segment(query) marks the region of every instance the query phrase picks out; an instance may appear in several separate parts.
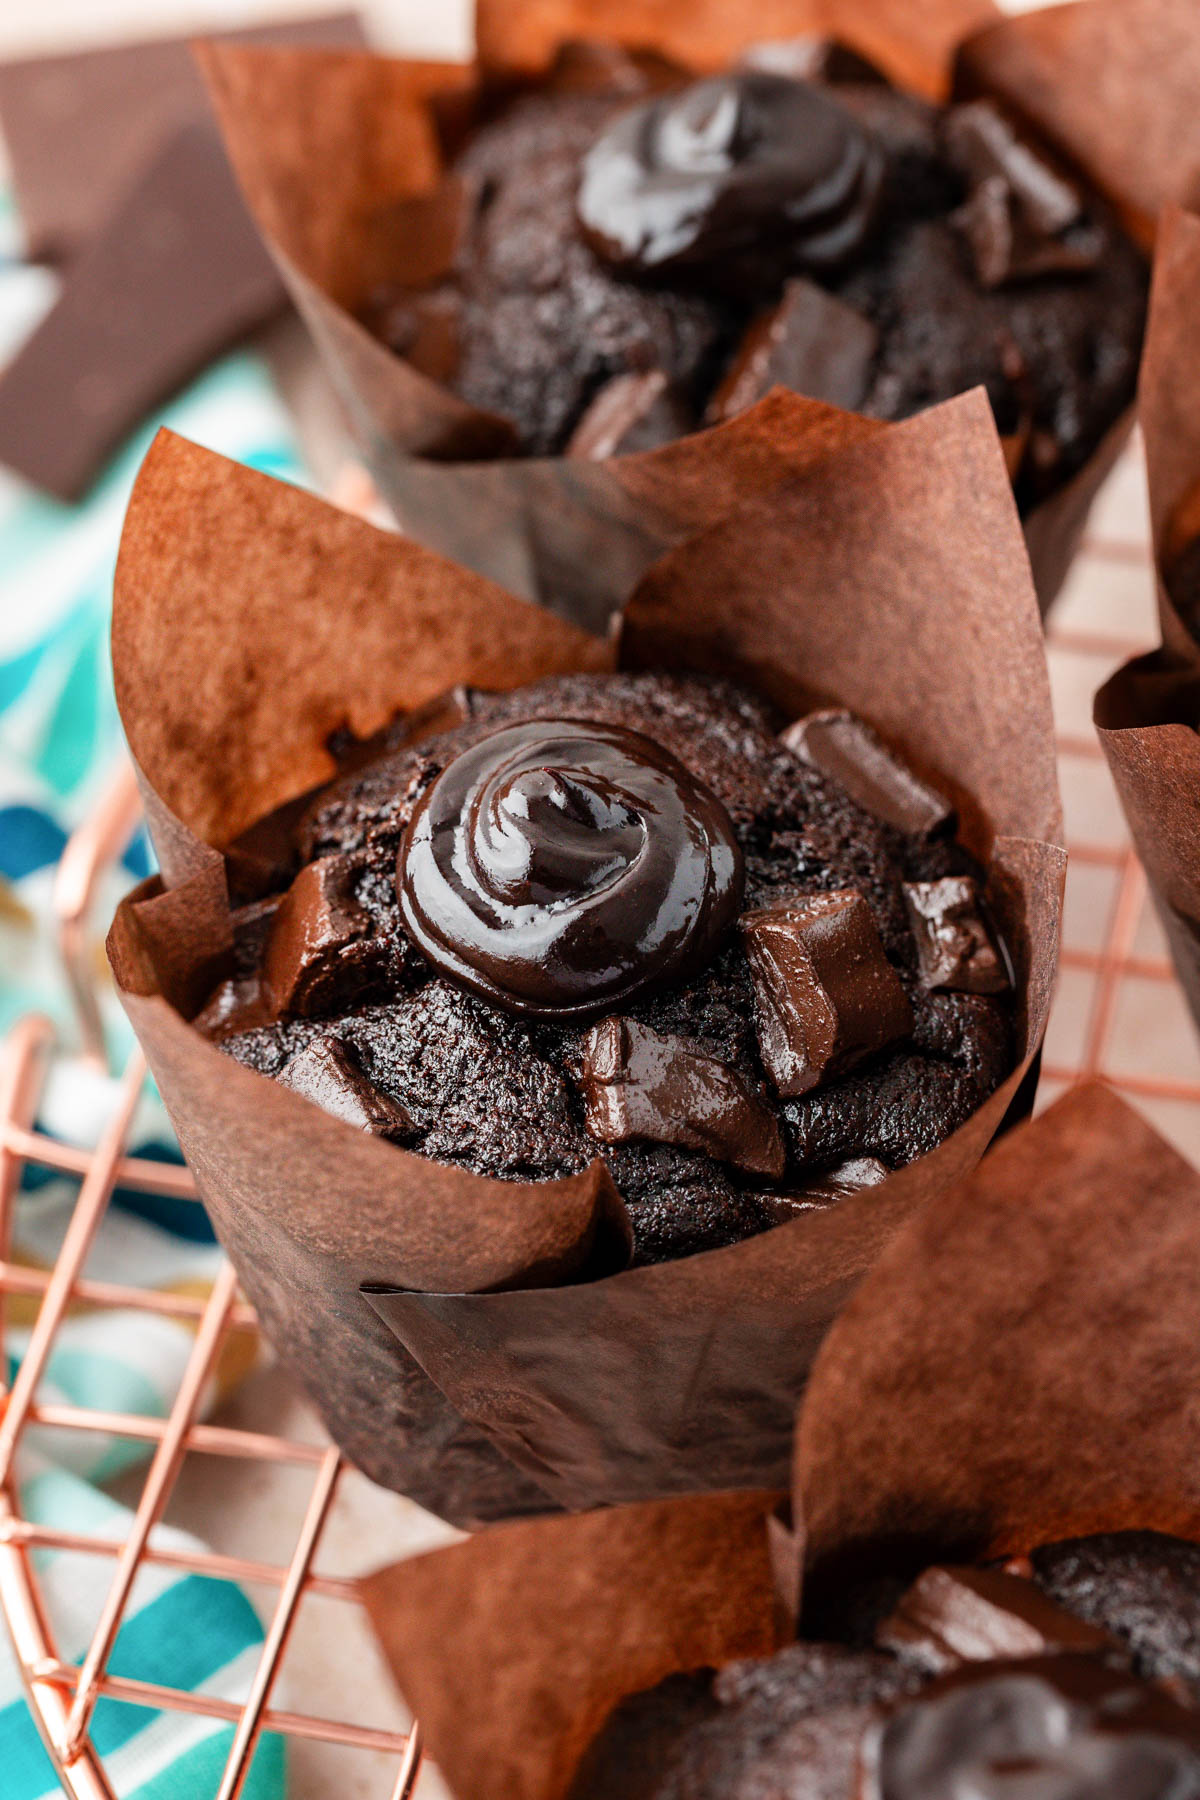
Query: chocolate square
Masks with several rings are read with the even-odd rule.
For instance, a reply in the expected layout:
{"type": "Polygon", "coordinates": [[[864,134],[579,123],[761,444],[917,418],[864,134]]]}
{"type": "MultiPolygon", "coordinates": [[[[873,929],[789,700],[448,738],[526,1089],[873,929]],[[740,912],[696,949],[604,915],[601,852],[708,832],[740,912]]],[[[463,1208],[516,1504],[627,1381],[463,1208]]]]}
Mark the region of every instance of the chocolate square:
{"type": "Polygon", "coordinates": [[[778,385],[847,410],[856,410],[864,400],[878,344],[878,332],[872,321],[807,279],[788,280],[777,306],[757,318],[749,328],[708,408],[708,422],[717,423],[738,415],[778,385]]]}
{"type": "Polygon", "coordinates": [[[980,994],[999,993],[1010,986],[1007,971],[981,911],[976,883],[970,877],[954,876],[932,881],[903,884],[904,897],[917,948],[921,979],[924,987],[980,994]]]}
{"type": "Polygon", "coordinates": [[[781,734],[781,740],[792,752],[838,784],[856,804],[875,817],[905,833],[929,836],[948,830],[954,824],[954,807],[945,797],[908,767],[864,720],[845,709],[828,709],[812,713],[790,724],[781,734]]]}
{"type": "Polygon", "coordinates": [[[415,1127],[405,1108],[374,1087],[354,1061],[346,1046],[336,1036],[320,1037],[289,1060],[276,1079],[334,1117],[364,1132],[395,1140],[412,1137],[415,1127]]]}
{"type": "Polygon", "coordinates": [[[869,906],[856,890],[839,890],[743,914],[740,927],[754,987],[759,1048],[765,1070],[781,1096],[793,1099],[846,1072],[866,1057],[911,1033],[913,1022],[910,1004],[896,973],[888,961],[869,906]]]}
{"type": "Polygon", "coordinates": [[[132,426],[212,357],[279,310],[285,300],[280,279],[243,202],[214,125],[194,124],[168,140],[107,222],[68,269],[58,300],[0,376],[0,460],[37,485],[67,501],[79,497],[132,426]]]}
{"type": "Polygon", "coordinates": [[[1037,1587],[1033,1580],[994,1568],[933,1566],[923,1572],[876,1631],[877,1644],[939,1673],[964,1663],[1023,1658],[1068,1652],[1105,1655],[1117,1646],[1107,1633],[1064,1610],[1037,1587]]]}
{"type": "Polygon", "coordinates": [[[367,934],[371,921],[352,893],[354,865],[345,858],[333,854],[302,867],[272,918],[263,965],[264,982],[270,999],[280,1014],[306,1015],[333,998],[339,954],[367,934]]]}
{"type": "Polygon", "coordinates": [[[593,460],[655,448],[689,432],[692,424],[679,396],[670,388],[666,374],[661,369],[617,375],[598,391],[578,423],[566,447],[566,456],[593,460]]]}
{"type": "Polygon", "coordinates": [[[584,1041],[581,1085],[588,1131],[601,1142],[614,1143],[643,1138],[698,1151],[746,1171],[776,1179],[784,1172],[786,1153],[779,1124],[773,1110],[750,1089],[739,1073],[680,1037],[663,1035],[629,1018],[609,1017],[592,1028],[584,1041]]]}

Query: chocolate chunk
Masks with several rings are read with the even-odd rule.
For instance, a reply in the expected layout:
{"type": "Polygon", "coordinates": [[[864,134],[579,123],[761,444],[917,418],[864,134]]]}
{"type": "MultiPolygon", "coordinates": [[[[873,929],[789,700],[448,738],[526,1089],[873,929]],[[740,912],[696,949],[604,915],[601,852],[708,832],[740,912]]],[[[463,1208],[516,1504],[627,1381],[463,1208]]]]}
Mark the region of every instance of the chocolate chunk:
{"type": "Polygon", "coordinates": [[[746,913],[739,922],[754,987],[758,1041],[764,1068],[781,1096],[792,1099],[842,1074],[869,1055],[912,1032],[913,1020],[909,1001],[886,955],[868,904],[856,890],[841,890],[746,913]]]}
{"type": "Polygon", "coordinates": [[[1002,176],[993,176],[980,183],[966,203],[952,215],[953,222],[968,240],[977,279],[984,288],[995,289],[1010,281],[1026,280],[1040,275],[1077,273],[1096,267],[1100,237],[1084,232],[1067,241],[1041,233],[1031,228],[1013,191],[1002,176]]]}
{"type": "Polygon", "coordinates": [[[737,415],[761,399],[772,387],[780,386],[852,411],[864,400],[878,344],[878,330],[865,316],[808,280],[788,280],[778,305],[752,322],[708,408],[708,422],[719,422],[737,415]]]}
{"type": "Polygon", "coordinates": [[[70,267],[55,305],[0,377],[0,460],[34,483],[68,501],[80,495],[130,428],[217,353],[282,307],[280,278],[246,209],[214,127],[197,123],[169,140],[111,218],[70,267]]]}
{"type": "Polygon", "coordinates": [[[415,1124],[403,1107],[372,1085],[338,1037],[320,1037],[289,1060],[276,1079],[336,1118],[364,1132],[398,1141],[415,1135],[415,1124]]]}
{"type": "MultiPolygon", "coordinates": [[[[211,120],[211,106],[194,58],[190,35],[115,44],[0,63],[0,118],[26,244],[34,259],[58,259],[76,253],[104,222],[160,143],[185,123],[211,120]]],[[[237,43],[364,47],[363,24],[354,12],[340,12],[243,29],[221,28],[221,39],[237,43]]]]}
{"type": "Polygon", "coordinates": [[[885,1181],[892,1171],[877,1157],[866,1155],[847,1159],[814,1178],[805,1188],[794,1193],[762,1196],[764,1205],[781,1223],[802,1213],[833,1204],[857,1192],[885,1181]]]}
{"type": "Polygon", "coordinates": [[[950,802],[903,763],[866,722],[847,710],[815,711],[785,728],[780,739],[792,752],[838,784],[853,801],[873,816],[907,834],[931,836],[952,827],[955,814],[950,802]]]}
{"type": "Polygon", "coordinates": [[[1033,1581],[998,1569],[934,1566],[924,1571],[877,1630],[877,1641],[881,1647],[917,1661],[937,1674],[961,1663],[1069,1652],[1104,1655],[1114,1650],[1114,1641],[1107,1633],[1069,1613],[1041,1592],[1033,1581]]]}
{"type": "Polygon", "coordinates": [[[659,369],[616,376],[597,392],[572,434],[565,451],[566,456],[592,460],[654,448],[687,433],[692,424],[678,392],[670,388],[666,374],[659,369]]]}
{"type": "Polygon", "coordinates": [[[952,109],[943,123],[943,141],[948,154],[967,180],[970,198],[953,218],[970,246],[978,280],[987,289],[1049,273],[1071,273],[1095,267],[1100,253],[1100,233],[1085,229],[1085,210],[1079,190],[1016,132],[1010,122],[989,101],[977,101],[952,109]]]}
{"type": "Polygon", "coordinates": [[[783,1172],[787,1155],[776,1116],[735,1071],[682,1038],[660,1034],[630,1019],[609,1017],[591,1029],[584,1041],[581,1084],[588,1130],[603,1143],[618,1143],[633,1139],[647,1139],[693,1149],[747,1171],[777,1179],[783,1172]]]}
{"type": "Polygon", "coordinates": [[[279,1013],[304,1014],[316,1010],[315,1001],[331,999],[336,979],[336,962],[339,954],[369,931],[369,918],[351,891],[353,865],[341,856],[327,856],[303,867],[280,904],[271,926],[263,964],[266,988],[279,1013]]]}
{"type": "Polygon", "coordinates": [[[915,938],[922,984],[928,988],[982,994],[1000,993],[1010,986],[1008,975],[981,911],[976,883],[970,876],[948,876],[937,880],[903,884],[904,899],[915,938]]]}
{"type": "Polygon", "coordinates": [[[1020,138],[1009,121],[990,101],[978,100],[953,108],[945,117],[942,129],[944,147],[973,190],[998,177],[1016,199],[1031,229],[1044,236],[1056,236],[1081,220],[1084,210],[1079,190],[1047,162],[1029,143],[1020,138]]]}

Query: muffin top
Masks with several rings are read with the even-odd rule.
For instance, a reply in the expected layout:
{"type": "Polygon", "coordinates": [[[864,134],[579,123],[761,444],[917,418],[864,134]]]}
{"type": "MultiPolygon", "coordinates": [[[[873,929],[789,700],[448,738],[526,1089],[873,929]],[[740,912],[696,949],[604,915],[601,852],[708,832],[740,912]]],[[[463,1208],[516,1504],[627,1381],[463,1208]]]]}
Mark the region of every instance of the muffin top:
{"type": "Polygon", "coordinates": [[[1022,504],[1030,504],[1072,475],[1133,397],[1144,316],[1147,276],[1142,259],[1099,197],[1085,193],[986,99],[939,110],[892,89],[858,60],[797,46],[699,83],[667,65],[612,52],[568,50],[544,89],[508,96],[477,129],[453,165],[467,198],[457,258],[448,276],[421,293],[377,293],[366,320],[395,349],[477,406],[512,419],[526,452],[592,456],[648,447],[743,410],[777,384],[891,421],[981,383],[988,389],[1022,504]]]}
{"type": "Polygon", "coordinates": [[[756,696],[727,682],[654,673],[554,678],[504,695],[460,689],[369,745],[345,746],[349,766],[338,780],[249,833],[229,854],[238,963],[195,1021],[233,1056],[354,1124],[427,1156],[494,1177],[525,1180],[570,1175],[603,1156],[632,1220],[635,1262],[644,1263],[731,1243],[873,1182],[934,1146],[974,1112],[1012,1066],[1012,1006],[1007,961],[986,914],[980,869],[954,837],[952,806],[851,714],[826,709],[789,725],[756,696]]]}
{"type": "Polygon", "coordinates": [[[801,1800],[1073,1800],[1192,1800],[1200,1791],[1200,1547],[1155,1533],[1130,1531],[1055,1543],[1003,1568],[931,1567],[898,1596],[877,1594],[874,1620],[845,1620],[848,1641],[797,1642],[771,1658],[676,1677],[624,1703],[604,1728],[581,1765],[570,1800],[745,1800],[770,1794],[801,1800]]]}

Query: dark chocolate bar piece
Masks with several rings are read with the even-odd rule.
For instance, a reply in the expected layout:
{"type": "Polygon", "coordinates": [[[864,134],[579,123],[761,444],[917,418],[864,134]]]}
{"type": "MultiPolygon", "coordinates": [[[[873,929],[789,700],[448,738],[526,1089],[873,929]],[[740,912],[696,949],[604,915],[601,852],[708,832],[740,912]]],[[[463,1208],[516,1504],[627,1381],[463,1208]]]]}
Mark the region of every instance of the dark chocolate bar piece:
{"type": "Polygon", "coordinates": [[[566,448],[567,456],[591,460],[658,447],[686,433],[692,425],[678,396],[670,388],[666,374],[661,369],[618,375],[598,391],[572,434],[566,448]]]}
{"type": "Polygon", "coordinates": [[[922,983],[928,988],[983,994],[1002,992],[1010,986],[1009,977],[980,907],[976,883],[969,877],[953,876],[932,881],[904,884],[904,899],[916,942],[922,983]]]}
{"type": "Polygon", "coordinates": [[[780,1128],[774,1113],[746,1084],[736,1070],[700,1052],[685,1040],[661,1034],[630,1019],[609,1017],[593,1028],[584,1042],[582,1083],[587,1129],[603,1143],[642,1139],[678,1145],[729,1163],[748,1172],[778,1178],[784,1171],[786,1154],[780,1128]]]}
{"type": "Polygon", "coordinates": [[[929,1670],[941,1673],[964,1662],[984,1662],[1070,1652],[1103,1655],[1116,1648],[1110,1635],[1063,1609],[1039,1589],[1032,1580],[994,1568],[935,1566],[925,1569],[876,1632],[880,1646],[917,1661],[929,1670]]]}
{"type": "MultiPolygon", "coordinates": [[[[34,258],[62,259],[77,253],[105,222],[164,141],[185,124],[211,120],[210,104],[191,51],[191,38],[175,36],[0,63],[0,117],[27,248],[34,258]]],[[[221,38],[241,43],[360,47],[366,42],[360,18],[349,11],[221,32],[221,38]]]]}
{"type": "Polygon", "coordinates": [[[241,198],[214,125],[189,125],[171,138],[101,231],[71,265],[55,305],[0,377],[0,461],[64,501],[79,497],[132,426],[221,350],[277,311],[283,298],[280,280],[241,198]]]}
{"type": "Polygon", "coordinates": [[[322,1005],[329,1002],[339,953],[367,934],[370,920],[352,892],[352,867],[343,856],[331,855],[303,866],[275,912],[267,941],[263,967],[266,986],[272,1002],[281,1014],[303,1014],[313,1009],[312,1002],[319,994],[322,1005]]]}
{"type": "Polygon", "coordinates": [[[740,927],[754,987],[758,1040],[763,1066],[781,1097],[797,1097],[846,1072],[865,1057],[910,1034],[913,1023],[911,1007],[897,974],[888,961],[869,906],[861,893],[847,889],[763,908],[743,915],[740,927]]]}
{"type": "Polygon", "coordinates": [[[414,1123],[403,1107],[375,1087],[353,1060],[345,1045],[336,1036],[320,1037],[293,1057],[285,1066],[276,1079],[333,1116],[359,1130],[397,1141],[414,1135],[414,1123]]]}
{"type": "Polygon", "coordinates": [[[843,788],[853,801],[875,817],[906,833],[928,836],[951,827],[955,812],[950,802],[899,759],[868,724],[849,711],[832,709],[811,713],[789,725],[780,736],[786,747],[843,788]]]}
{"type": "Polygon", "coordinates": [[[708,408],[708,422],[718,423],[744,412],[777,385],[851,411],[859,407],[865,395],[878,344],[878,330],[868,318],[808,280],[794,279],[786,283],[779,303],[751,324],[708,408]]]}

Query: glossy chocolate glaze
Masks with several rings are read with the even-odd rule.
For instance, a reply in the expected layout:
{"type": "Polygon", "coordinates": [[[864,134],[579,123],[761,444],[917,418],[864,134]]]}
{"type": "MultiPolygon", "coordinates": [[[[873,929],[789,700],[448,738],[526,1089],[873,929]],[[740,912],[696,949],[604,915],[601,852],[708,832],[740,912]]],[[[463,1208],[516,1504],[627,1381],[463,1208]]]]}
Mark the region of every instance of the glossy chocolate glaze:
{"type": "Polygon", "coordinates": [[[730,818],[718,798],[665,749],[622,725],[539,719],[494,732],[455,758],[426,792],[410,820],[396,862],[403,923],[434,966],[509,1010],[526,1015],[580,1016],[617,1005],[649,986],[666,983],[703,960],[734,921],[742,901],[743,859],[730,818]]]}
{"type": "Polygon", "coordinates": [[[1068,1654],[962,1668],[937,1682],[868,1732],[861,1755],[859,1800],[1034,1800],[1191,1800],[1200,1793],[1200,1718],[1163,1691],[1093,1657],[1068,1654]]]}
{"type": "Polygon", "coordinates": [[[744,278],[748,260],[759,275],[836,269],[853,257],[870,237],[882,181],[883,157],[875,141],[837,101],[814,86],[764,71],[746,70],[700,82],[658,97],[621,115],[598,139],[584,160],[577,204],[579,221],[590,246],[610,266],[631,275],[699,274],[708,282],[744,278]]]}

